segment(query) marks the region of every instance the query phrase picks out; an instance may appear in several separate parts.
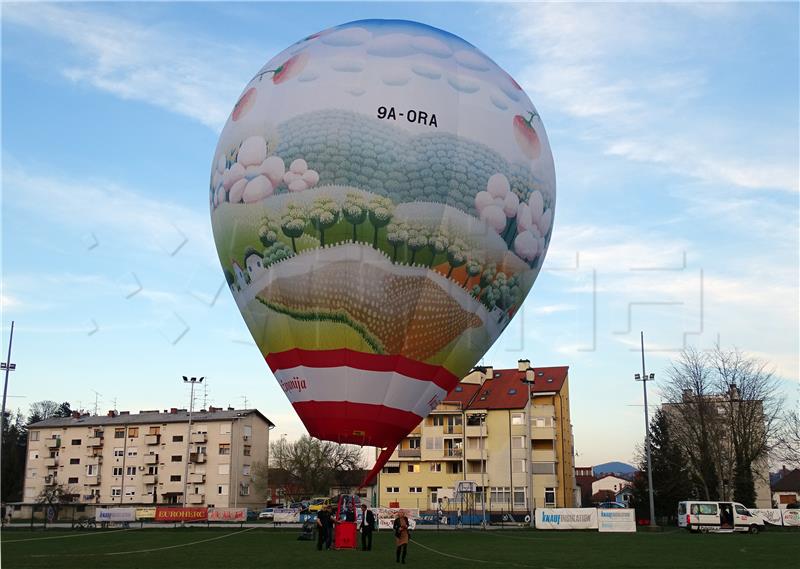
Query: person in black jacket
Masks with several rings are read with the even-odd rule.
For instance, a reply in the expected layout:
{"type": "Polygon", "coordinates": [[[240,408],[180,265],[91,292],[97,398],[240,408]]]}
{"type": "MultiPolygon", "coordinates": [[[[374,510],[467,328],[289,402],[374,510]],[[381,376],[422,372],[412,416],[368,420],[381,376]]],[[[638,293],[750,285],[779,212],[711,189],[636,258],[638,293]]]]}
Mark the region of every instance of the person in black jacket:
{"type": "Polygon", "coordinates": [[[375,518],[373,512],[367,508],[366,504],[361,504],[362,513],[361,524],[360,524],[362,548],[363,551],[371,551],[372,543],[372,536],[375,525],[375,518]]]}

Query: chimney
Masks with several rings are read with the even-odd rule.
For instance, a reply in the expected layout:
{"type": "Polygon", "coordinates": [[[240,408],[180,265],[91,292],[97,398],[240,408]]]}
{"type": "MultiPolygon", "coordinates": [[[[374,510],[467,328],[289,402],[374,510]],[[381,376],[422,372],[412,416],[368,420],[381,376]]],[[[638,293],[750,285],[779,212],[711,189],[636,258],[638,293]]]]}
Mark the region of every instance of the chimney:
{"type": "Polygon", "coordinates": [[[682,394],[682,398],[684,402],[689,401],[692,397],[694,392],[690,389],[684,389],[682,394]]]}
{"type": "Polygon", "coordinates": [[[170,414],[176,414],[178,410],[176,409],[178,408],[170,408],[169,413],[170,414]]]}
{"type": "Polygon", "coordinates": [[[72,418],[77,419],[81,417],[81,415],[80,411],[72,411],[71,416],[72,418]]]}
{"type": "Polygon", "coordinates": [[[107,416],[112,418],[117,416],[117,414],[115,410],[110,410],[107,412],[107,416]]]}
{"type": "Polygon", "coordinates": [[[528,368],[532,367],[530,365],[530,360],[525,359],[522,359],[518,360],[518,371],[521,372],[525,372],[528,368]]]}
{"type": "Polygon", "coordinates": [[[128,411],[120,411],[119,414],[121,416],[125,416],[130,415],[130,412],[128,411]]]}
{"type": "Polygon", "coordinates": [[[493,366],[486,366],[484,375],[485,379],[493,379],[494,377],[494,370],[493,366]]]}
{"type": "Polygon", "coordinates": [[[227,409],[229,411],[233,411],[235,410],[234,407],[229,406],[227,409]]]}

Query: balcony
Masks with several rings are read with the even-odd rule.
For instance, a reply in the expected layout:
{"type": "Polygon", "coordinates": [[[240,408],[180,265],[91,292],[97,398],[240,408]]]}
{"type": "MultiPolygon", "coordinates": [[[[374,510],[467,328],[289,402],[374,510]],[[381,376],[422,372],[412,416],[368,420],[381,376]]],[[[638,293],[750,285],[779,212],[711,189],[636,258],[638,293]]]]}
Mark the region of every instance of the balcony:
{"type": "Polygon", "coordinates": [[[468,460],[479,460],[488,458],[488,449],[474,448],[467,448],[465,451],[465,455],[468,460]]]}
{"type": "Polygon", "coordinates": [[[101,482],[99,474],[98,476],[91,476],[86,478],[84,484],[90,486],[99,486],[101,482]]]}
{"type": "Polygon", "coordinates": [[[189,494],[188,499],[188,503],[191,504],[203,504],[205,500],[205,495],[203,494],[189,494]]]}
{"type": "Polygon", "coordinates": [[[103,437],[90,437],[85,440],[88,447],[99,447],[103,446],[104,441],[103,437]]]}
{"type": "Polygon", "coordinates": [[[194,452],[196,453],[190,453],[190,461],[196,463],[205,463],[206,461],[206,454],[204,453],[200,453],[194,452]]]}
{"type": "Polygon", "coordinates": [[[159,455],[155,454],[146,454],[148,455],[144,455],[144,464],[149,465],[153,465],[158,464],[159,460],[159,455]]]}
{"type": "Polygon", "coordinates": [[[206,443],[207,441],[207,433],[193,433],[190,438],[190,442],[194,444],[199,444],[206,443]]]}
{"type": "Polygon", "coordinates": [[[553,463],[556,461],[555,450],[538,450],[534,449],[533,454],[533,462],[553,463]]]}
{"type": "Polygon", "coordinates": [[[463,452],[461,448],[445,448],[443,451],[443,458],[450,458],[461,459],[463,455],[463,452]]]}
{"type": "Polygon", "coordinates": [[[398,456],[401,458],[417,458],[421,457],[421,449],[416,448],[414,449],[398,449],[398,456]]]}
{"type": "Polygon", "coordinates": [[[189,483],[192,483],[201,484],[205,482],[205,474],[201,473],[190,473],[188,479],[189,483]]]}
{"type": "Polygon", "coordinates": [[[49,457],[44,459],[44,463],[45,467],[50,468],[56,468],[58,464],[58,459],[54,457],[49,457]]]}
{"type": "Polygon", "coordinates": [[[465,433],[467,437],[488,437],[488,425],[479,426],[471,425],[467,425],[465,433]]]}
{"type": "Polygon", "coordinates": [[[46,442],[46,447],[50,449],[55,449],[60,447],[61,445],[61,439],[59,438],[56,438],[52,439],[47,439],[46,442]]]}
{"type": "Polygon", "coordinates": [[[144,484],[156,484],[158,480],[157,475],[153,474],[147,474],[143,475],[142,480],[144,484]]]}
{"type": "Polygon", "coordinates": [[[50,476],[45,476],[44,481],[45,486],[54,486],[58,484],[56,476],[52,475],[48,475],[50,476]]]}
{"type": "Polygon", "coordinates": [[[160,442],[160,435],[156,434],[152,434],[154,435],[146,435],[145,438],[145,444],[148,445],[158,445],[160,442]]]}
{"type": "Polygon", "coordinates": [[[443,433],[446,435],[463,435],[463,425],[451,425],[447,424],[443,426],[443,433]]]}
{"type": "Polygon", "coordinates": [[[531,432],[531,438],[535,440],[554,440],[556,437],[555,428],[551,426],[552,427],[532,427],[531,432]]]}

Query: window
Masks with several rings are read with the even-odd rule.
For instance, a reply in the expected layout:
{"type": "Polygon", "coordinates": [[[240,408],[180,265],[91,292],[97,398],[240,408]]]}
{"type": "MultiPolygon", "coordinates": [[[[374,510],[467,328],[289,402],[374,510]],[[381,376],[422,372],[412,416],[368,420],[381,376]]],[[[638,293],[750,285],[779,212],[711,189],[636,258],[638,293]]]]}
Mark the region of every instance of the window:
{"type": "Polygon", "coordinates": [[[430,471],[433,472],[441,472],[442,470],[442,463],[438,462],[434,462],[430,463],[430,471]]]}
{"type": "Polygon", "coordinates": [[[183,435],[173,435],[172,438],[172,442],[183,442],[183,439],[184,441],[183,435]]]}
{"type": "Polygon", "coordinates": [[[408,440],[409,444],[409,448],[412,449],[420,449],[420,442],[421,442],[419,438],[412,438],[408,440]]]}
{"type": "Polygon", "coordinates": [[[242,475],[245,476],[249,476],[250,474],[250,465],[243,465],[242,470],[242,475]]]}
{"type": "Polygon", "coordinates": [[[72,458],[71,457],[70,462],[71,465],[80,464],[80,459],[78,458],[72,458]]]}
{"type": "Polygon", "coordinates": [[[526,460],[522,459],[514,459],[512,462],[512,473],[526,473],[526,460]]]}
{"type": "Polygon", "coordinates": [[[129,447],[127,451],[127,456],[130,457],[134,457],[138,455],[138,449],[135,447],[129,447]]]}
{"type": "Polygon", "coordinates": [[[183,456],[181,455],[172,455],[171,458],[171,462],[181,462],[183,458],[183,456]]]}
{"type": "Polygon", "coordinates": [[[552,475],[556,474],[556,464],[552,462],[533,462],[532,465],[532,474],[547,474],[552,475]]]}
{"type": "Polygon", "coordinates": [[[111,496],[113,497],[117,497],[121,496],[121,487],[112,487],[111,490],[111,496]]]}
{"type": "Polygon", "coordinates": [[[447,472],[453,474],[457,474],[463,472],[463,465],[461,461],[456,462],[448,462],[447,472]]]}
{"type": "Polygon", "coordinates": [[[526,487],[514,487],[513,494],[513,502],[515,506],[524,505],[526,504],[526,487]]]}
{"type": "Polygon", "coordinates": [[[223,475],[228,475],[230,472],[230,464],[219,464],[218,467],[218,474],[223,475]]]}
{"type": "Polygon", "coordinates": [[[112,470],[112,475],[115,476],[122,476],[123,474],[123,468],[121,467],[113,467],[112,470]]]}
{"type": "Polygon", "coordinates": [[[691,509],[691,515],[718,515],[718,509],[717,504],[703,503],[699,504],[692,504],[691,509]]]}
{"type": "Polygon", "coordinates": [[[514,425],[524,425],[525,423],[525,414],[523,413],[512,413],[511,416],[511,424],[514,425]]]}
{"type": "Polygon", "coordinates": [[[230,455],[230,444],[226,443],[221,443],[223,444],[219,444],[218,453],[220,455],[230,455]]]}
{"type": "Polygon", "coordinates": [[[422,493],[422,487],[409,487],[409,493],[418,493],[416,494],[422,493]]]}
{"type": "Polygon", "coordinates": [[[97,476],[98,470],[98,465],[94,464],[90,464],[86,466],[86,475],[89,477],[97,476]]]}
{"type": "Polygon", "coordinates": [[[750,516],[751,515],[749,511],[745,508],[742,506],[737,504],[735,507],[736,513],[740,515],[750,516]]]}
{"type": "Polygon", "coordinates": [[[173,482],[180,482],[182,478],[181,475],[171,475],[170,477],[170,481],[173,482]]]}
{"type": "Polygon", "coordinates": [[[136,474],[136,466],[127,466],[126,469],[126,474],[130,476],[132,476],[136,474]]]}
{"type": "Polygon", "coordinates": [[[30,459],[34,460],[39,458],[39,454],[38,451],[32,451],[29,453],[30,459]]]}
{"type": "Polygon", "coordinates": [[[200,454],[207,454],[207,447],[205,446],[196,446],[196,452],[200,454]]]}
{"type": "Polygon", "coordinates": [[[133,438],[137,438],[139,435],[139,428],[137,427],[129,427],[128,430],[128,437],[133,438]]]}
{"type": "Polygon", "coordinates": [[[390,466],[384,467],[383,472],[386,474],[398,474],[400,473],[400,469],[399,465],[395,466],[390,466]]]}
{"type": "Polygon", "coordinates": [[[399,493],[399,487],[386,487],[386,493],[399,493]]]}
{"type": "Polygon", "coordinates": [[[444,426],[444,416],[442,415],[433,415],[430,419],[430,423],[428,423],[432,426],[437,426],[439,427],[444,426]]]}
{"type": "Polygon", "coordinates": [[[511,492],[509,487],[490,487],[490,500],[494,508],[494,506],[506,504],[510,504],[511,492]]]}
{"type": "Polygon", "coordinates": [[[512,448],[515,449],[522,449],[526,448],[525,445],[525,437],[523,436],[513,436],[512,439],[512,448]]]}
{"type": "Polygon", "coordinates": [[[135,488],[126,488],[125,491],[125,496],[132,497],[136,495],[135,488]]]}
{"type": "Polygon", "coordinates": [[[68,480],[68,484],[77,484],[79,479],[77,478],[79,477],[69,477],[68,480]]]}
{"type": "Polygon", "coordinates": [[[218,495],[227,495],[228,493],[228,485],[226,484],[222,484],[224,485],[217,485],[218,495]]]}
{"type": "Polygon", "coordinates": [[[243,428],[243,436],[244,440],[249,440],[252,436],[252,427],[249,425],[244,425],[243,428]]]}
{"type": "Polygon", "coordinates": [[[221,423],[220,426],[219,433],[223,435],[230,434],[231,432],[231,423],[221,423]]]}
{"type": "Polygon", "coordinates": [[[113,451],[113,455],[116,457],[120,457],[124,456],[124,449],[121,447],[115,447],[113,451]]]}
{"type": "Polygon", "coordinates": [[[115,428],[115,432],[114,434],[115,438],[125,438],[125,429],[123,428],[115,428]]]}
{"type": "Polygon", "coordinates": [[[545,488],[545,506],[556,506],[556,499],[555,488],[549,487],[551,488],[545,488]]]}
{"type": "Polygon", "coordinates": [[[152,465],[148,467],[147,474],[150,475],[157,475],[158,473],[158,466],[157,466],[152,465]]]}
{"type": "Polygon", "coordinates": [[[251,446],[249,445],[244,445],[243,448],[243,456],[251,456],[251,446]]]}
{"type": "Polygon", "coordinates": [[[40,433],[40,431],[30,431],[30,441],[39,441],[40,433]]]}
{"type": "Polygon", "coordinates": [[[443,450],[443,437],[426,437],[426,447],[424,447],[428,450],[443,450]]]}
{"type": "Polygon", "coordinates": [[[148,430],[148,434],[151,435],[159,435],[160,433],[160,427],[156,426],[150,426],[148,430]]]}
{"type": "Polygon", "coordinates": [[[479,426],[485,422],[485,416],[481,414],[468,414],[467,417],[467,426],[479,426]]]}
{"type": "Polygon", "coordinates": [[[71,441],[71,445],[74,446],[80,446],[81,444],[81,439],[72,439],[71,441]]]}
{"type": "Polygon", "coordinates": [[[250,485],[246,483],[242,483],[240,486],[240,495],[243,496],[249,496],[250,494],[250,485]]]}
{"type": "Polygon", "coordinates": [[[535,427],[548,427],[552,426],[552,417],[534,417],[534,423],[535,427]]]}
{"type": "Polygon", "coordinates": [[[419,473],[420,471],[420,465],[419,463],[415,463],[413,464],[409,464],[407,465],[407,469],[409,473],[419,473]]]}

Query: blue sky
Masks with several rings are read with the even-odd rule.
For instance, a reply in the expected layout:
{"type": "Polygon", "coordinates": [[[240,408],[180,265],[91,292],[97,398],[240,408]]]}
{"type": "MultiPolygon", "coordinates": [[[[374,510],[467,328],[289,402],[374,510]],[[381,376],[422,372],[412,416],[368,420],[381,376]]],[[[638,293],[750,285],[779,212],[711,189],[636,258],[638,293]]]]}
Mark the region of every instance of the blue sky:
{"type": "MultiPolygon", "coordinates": [[[[537,365],[569,365],[578,465],[631,459],[643,434],[640,385],[631,377],[639,368],[638,331],[645,330],[649,370],[660,376],[684,343],[705,349],[736,346],[774,365],[790,405],[798,405],[798,238],[798,4],[748,4],[350,4],[4,4],[2,22],[2,302],[3,354],[11,319],[16,320],[10,406],[23,408],[44,397],[93,409],[97,390],[100,410],[164,408],[189,404],[181,375],[205,375],[212,405],[257,406],[277,424],[276,432],[298,437],[303,430],[252,341],[227,289],[214,251],[207,206],[208,175],[219,131],[245,83],[272,56],[296,40],[333,25],[362,18],[405,18],[444,28],[477,46],[517,79],[540,111],[555,156],[558,191],[554,235],[544,268],[522,311],[484,358],[484,364],[510,368],[523,356],[537,365]]],[[[658,381],[650,387],[658,401],[658,381]]]]}

